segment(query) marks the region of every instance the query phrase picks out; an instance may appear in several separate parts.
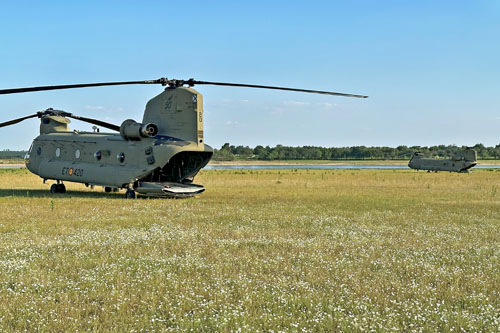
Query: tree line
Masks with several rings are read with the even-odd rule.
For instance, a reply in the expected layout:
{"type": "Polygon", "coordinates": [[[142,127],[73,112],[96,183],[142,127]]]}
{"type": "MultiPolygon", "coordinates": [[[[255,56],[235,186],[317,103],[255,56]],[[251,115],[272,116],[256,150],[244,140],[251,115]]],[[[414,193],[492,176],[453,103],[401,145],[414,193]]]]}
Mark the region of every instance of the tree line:
{"type": "Polygon", "coordinates": [[[0,159],[22,159],[26,155],[27,151],[13,151],[6,149],[0,151],[0,159]]]}
{"type": "MultiPolygon", "coordinates": [[[[414,152],[420,152],[429,157],[447,158],[455,155],[458,150],[465,149],[466,146],[447,145],[427,146],[419,146],[377,147],[356,146],[350,147],[329,147],[331,148],[311,146],[294,147],[279,145],[272,147],[259,145],[253,148],[246,146],[236,146],[226,143],[219,149],[214,149],[214,155],[212,159],[220,161],[229,161],[237,159],[270,160],[405,160],[410,159],[414,152]]],[[[500,144],[493,147],[487,147],[482,144],[477,144],[471,147],[477,151],[478,159],[487,160],[495,159],[500,160],[500,144]]],[[[0,159],[8,159],[23,158],[27,151],[16,151],[4,150],[0,152],[0,159]]]]}
{"type": "MultiPolygon", "coordinates": [[[[259,145],[253,148],[246,146],[236,146],[226,143],[219,149],[214,149],[214,154],[213,159],[220,161],[229,161],[237,159],[272,160],[403,160],[410,159],[414,152],[420,152],[429,157],[448,158],[456,154],[458,150],[466,149],[466,146],[446,145],[440,145],[427,147],[423,146],[418,146],[378,147],[355,146],[351,147],[329,147],[331,148],[311,146],[294,147],[279,145],[272,147],[259,145]]],[[[493,147],[486,147],[482,144],[477,144],[470,148],[476,149],[478,155],[478,159],[488,160],[489,159],[500,159],[500,144],[493,147]]]]}

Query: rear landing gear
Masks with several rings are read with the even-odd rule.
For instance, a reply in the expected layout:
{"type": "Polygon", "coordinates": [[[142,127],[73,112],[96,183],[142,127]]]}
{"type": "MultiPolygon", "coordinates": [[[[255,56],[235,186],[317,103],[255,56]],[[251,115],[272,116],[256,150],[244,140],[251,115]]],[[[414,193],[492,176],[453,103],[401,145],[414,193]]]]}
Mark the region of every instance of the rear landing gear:
{"type": "Polygon", "coordinates": [[[57,193],[65,193],[66,191],[65,185],[63,184],[52,184],[50,188],[50,193],[54,194],[57,193]]]}
{"type": "Polygon", "coordinates": [[[127,199],[135,199],[136,197],[135,191],[133,189],[129,188],[126,190],[125,197],[127,199]]]}

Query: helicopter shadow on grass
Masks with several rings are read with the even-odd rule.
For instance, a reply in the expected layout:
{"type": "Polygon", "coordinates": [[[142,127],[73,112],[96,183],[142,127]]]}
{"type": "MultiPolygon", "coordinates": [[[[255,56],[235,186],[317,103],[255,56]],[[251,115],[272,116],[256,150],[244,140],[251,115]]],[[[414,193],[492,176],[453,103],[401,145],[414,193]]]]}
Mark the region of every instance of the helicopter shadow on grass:
{"type": "Polygon", "coordinates": [[[120,199],[124,199],[124,194],[117,193],[113,193],[82,191],[75,191],[71,190],[64,193],[60,193],[54,194],[47,190],[43,189],[0,189],[0,197],[6,197],[47,198],[99,198],[120,199]]]}
{"type": "MultiPolygon", "coordinates": [[[[54,194],[47,190],[41,189],[0,189],[0,197],[14,197],[37,198],[58,198],[62,199],[67,198],[84,198],[115,199],[126,200],[124,192],[122,193],[109,193],[94,191],[96,192],[88,191],[78,191],[70,190],[65,193],[60,193],[54,194]]],[[[139,195],[135,199],[161,200],[170,199],[186,199],[188,198],[160,197],[155,197],[139,195]]]]}

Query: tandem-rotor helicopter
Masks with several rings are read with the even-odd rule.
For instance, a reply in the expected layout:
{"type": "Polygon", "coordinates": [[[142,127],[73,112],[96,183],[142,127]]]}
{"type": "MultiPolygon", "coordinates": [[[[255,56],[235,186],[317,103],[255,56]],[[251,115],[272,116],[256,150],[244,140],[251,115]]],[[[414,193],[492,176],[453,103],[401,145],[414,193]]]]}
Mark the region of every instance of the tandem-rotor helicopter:
{"type": "Polygon", "coordinates": [[[471,168],[477,165],[477,152],[471,148],[467,148],[459,151],[449,159],[437,158],[426,158],[421,152],[415,152],[408,164],[411,169],[420,170],[426,170],[429,172],[445,171],[463,173],[469,173],[471,168]]]}
{"type": "Polygon", "coordinates": [[[167,89],[147,102],[141,124],[131,119],[125,120],[120,126],[99,120],[75,115],[65,111],[50,108],[24,117],[0,123],[0,127],[9,126],[30,118],[40,117],[40,135],[35,138],[26,157],[26,166],[33,173],[43,178],[44,183],[48,180],[56,181],[50,188],[50,193],[66,193],[64,181],[82,183],[88,186],[103,186],[106,192],[116,191],[126,189],[125,198],[135,198],[137,193],[141,195],[164,197],[189,197],[203,192],[205,187],[193,183],[193,179],[200,170],[207,165],[213,154],[213,149],[204,142],[203,121],[203,96],[192,87],[196,85],[211,85],[271,89],[349,97],[365,98],[368,96],[313,90],[259,85],[160,78],[156,80],[111,82],[44,86],[0,90],[0,95],[29,92],[101,86],[144,84],[160,84],[167,89]],[[67,126],[70,122],[69,117],[118,132],[110,133],[73,131],[67,126]]]}

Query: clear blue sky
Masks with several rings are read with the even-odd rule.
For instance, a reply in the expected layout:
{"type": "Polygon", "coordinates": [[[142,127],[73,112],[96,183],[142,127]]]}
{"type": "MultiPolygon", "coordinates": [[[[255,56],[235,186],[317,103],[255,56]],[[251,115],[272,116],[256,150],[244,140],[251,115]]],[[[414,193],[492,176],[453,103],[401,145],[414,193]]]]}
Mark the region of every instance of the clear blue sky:
{"type": "MultiPolygon", "coordinates": [[[[455,144],[459,145],[500,144],[500,2],[492,1],[254,1],[244,3],[237,1],[46,1],[1,1],[0,6],[0,89],[28,86],[126,80],[142,80],[162,77],[275,85],[366,94],[369,100],[238,88],[199,86],[205,102],[205,141],[218,149],[225,141],[237,145],[260,145],[378,146],[455,144]]],[[[126,118],[141,120],[146,101],[162,91],[160,86],[127,86],[53,91],[0,96],[0,122],[52,107],[120,124],[126,118]]],[[[27,149],[38,132],[39,121],[33,119],[17,125],[0,129],[1,149],[27,149]]],[[[72,128],[87,130],[92,126],[73,120],[72,128]]]]}

